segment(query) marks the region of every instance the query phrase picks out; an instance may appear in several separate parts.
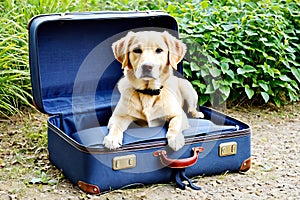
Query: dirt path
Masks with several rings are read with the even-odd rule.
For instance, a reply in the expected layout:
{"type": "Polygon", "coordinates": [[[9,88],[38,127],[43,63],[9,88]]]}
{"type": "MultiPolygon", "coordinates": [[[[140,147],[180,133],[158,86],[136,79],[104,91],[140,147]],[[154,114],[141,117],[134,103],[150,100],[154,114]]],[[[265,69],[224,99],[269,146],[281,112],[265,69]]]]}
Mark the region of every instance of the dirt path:
{"type": "Polygon", "coordinates": [[[21,199],[95,199],[107,199],[111,200],[116,199],[177,199],[297,199],[300,195],[300,103],[287,106],[277,111],[270,111],[270,109],[255,108],[243,109],[229,109],[224,112],[250,124],[252,131],[252,168],[247,172],[243,174],[226,174],[208,177],[196,177],[197,185],[203,187],[201,191],[184,190],[175,189],[174,184],[160,185],[152,185],[143,187],[120,190],[115,191],[98,196],[85,194],[63,177],[61,173],[50,164],[47,158],[46,143],[46,120],[47,116],[34,112],[28,112],[23,116],[19,116],[15,117],[11,120],[2,120],[0,123],[0,200],[21,199]]]}

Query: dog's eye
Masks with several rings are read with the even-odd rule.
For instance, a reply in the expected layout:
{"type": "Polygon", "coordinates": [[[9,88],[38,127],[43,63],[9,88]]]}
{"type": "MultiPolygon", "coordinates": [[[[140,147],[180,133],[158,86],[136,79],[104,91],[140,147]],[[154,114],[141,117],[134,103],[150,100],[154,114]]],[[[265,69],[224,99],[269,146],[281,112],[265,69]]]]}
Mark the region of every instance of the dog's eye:
{"type": "Polygon", "coordinates": [[[162,52],[164,50],[160,48],[157,48],[156,50],[156,54],[157,52],[158,54],[162,52]]]}
{"type": "Polygon", "coordinates": [[[133,51],[134,53],[141,54],[142,52],[143,51],[139,48],[134,48],[133,51]]]}

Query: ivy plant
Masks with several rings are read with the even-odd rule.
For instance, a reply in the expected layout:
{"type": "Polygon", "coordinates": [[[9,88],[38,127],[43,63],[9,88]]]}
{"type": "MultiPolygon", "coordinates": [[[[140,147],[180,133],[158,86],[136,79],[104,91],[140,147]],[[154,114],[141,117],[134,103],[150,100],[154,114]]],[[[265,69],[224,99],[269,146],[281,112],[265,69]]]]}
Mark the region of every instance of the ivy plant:
{"type": "Polygon", "coordinates": [[[266,103],[270,101],[274,103],[278,106],[287,101],[298,101],[300,92],[299,88],[300,86],[300,45],[299,41],[300,25],[300,4],[299,0],[294,1],[288,0],[252,1],[243,0],[214,1],[208,1],[194,2],[182,4],[175,3],[169,4],[168,11],[178,19],[180,27],[181,36],[187,45],[189,50],[184,65],[184,74],[192,83],[199,94],[199,100],[201,105],[208,102],[212,104],[220,104],[229,99],[235,102],[241,102],[247,100],[257,101],[266,103]]]}

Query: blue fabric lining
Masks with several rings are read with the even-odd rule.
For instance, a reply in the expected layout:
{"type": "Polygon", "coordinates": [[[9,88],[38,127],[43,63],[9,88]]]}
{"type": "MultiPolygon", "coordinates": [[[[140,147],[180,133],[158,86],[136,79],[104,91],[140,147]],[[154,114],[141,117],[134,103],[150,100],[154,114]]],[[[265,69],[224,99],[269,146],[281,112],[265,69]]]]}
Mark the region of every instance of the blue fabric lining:
{"type": "MultiPolygon", "coordinates": [[[[123,139],[123,145],[129,145],[143,143],[147,143],[157,141],[162,141],[166,142],[166,138],[167,127],[151,127],[149,128],[135,128],[129,129],[124,132],[123,139]]],[[[236,126],[231,126],[217,125],[209,120],[201,119],[189,119],[190,127],[189,129],[183,131],[185,138],[203,136],[209,134],[218,134],[230,131],[238,130],[236,126]]],[[[106,126],[91,128],[76,132],[71,137],[80,144],[87,147],[94,147],[103,148],[102,142],[104,137],[108,134],[108,130],[106,126]]]]}
{"type": "Polygon", "coordinates": [[[53,16],[39,23],[33,23],[30,27],[30,66],[31,70],[34,100],[39,110],[49,114],[68,114],[73,113],[74,101],[79,99],[79,102],[89,102],[84,105],[85,111],[101,109],[105,109],[111,101],[110,96],[115,89],[116,84],[123,74],[120,63],[115,60],[111,47],[112,43],[124,36],[129,31],[133,31],[152,30],[161,32],[166,30],[176,35],[177,27],[176,21],[172,18],[168,16],[159,16],[151,17],[146,15],[140,18],[127,18],[122,24],[120,19],[121,15],[116,15],[116,18],[107,19],[98,14],[98,19],[91,20],[88,16],[78,16],[72,20],[68,20],[58,17],[57,21],[53,16]],[[94,99],[96,103],[92,103],[87,100],[94,99]]]}
{"type": "Polygon", "coordinates": [[[70,109],[73,113],[80,113],[92,111],[100,109],[104,110],[105,109],[111,109],[116,106],[117,103],[119,99],[119,94],[117,93],[113,93],[112,95],[112,91],[99,91],[95,96],[95,94],[75,96],[71,97],[69,96],[61,96],[54,98],[45,98],[43,101],[44,106],[48,108],[47,111],[49,113],[54,113],[58,111],[61,111],[58,113],[70,113],[70,109]]]}

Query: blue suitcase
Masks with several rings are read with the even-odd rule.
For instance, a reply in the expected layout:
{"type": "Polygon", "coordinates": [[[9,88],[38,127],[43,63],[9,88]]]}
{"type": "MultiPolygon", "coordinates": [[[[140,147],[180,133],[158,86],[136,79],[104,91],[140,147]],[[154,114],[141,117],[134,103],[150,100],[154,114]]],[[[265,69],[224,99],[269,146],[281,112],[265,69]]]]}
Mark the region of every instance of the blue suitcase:
{"type": "MultiPolygon", "coordinates": [[[[111,44],[125,35],[129,30],[134,31],[147,30],[162,31],[166,30],[178,38],[178,32],[176,20],[167,14],[159,11],[150,12],[111,12],[55,14],[35,16],[29,23],[29,50],[31,75],[34,103],[39,111],[49,114],[48,123],[48,147],[50,160],[55,166],[63,171],[64,175],[85,192],[96,194],[137,184],[167,183],[174,180],[179,188],[183,189],[188,186],[197,189],[201,189],[188,178],[199,175],[208,175],[232,172],[246,171],[250,168],[251,160],[251,149],[250,145],[251,129],[247,124],[206,107],[199,107],[206,117],[203,119],[189,119],[191,127],[184,131],[186,145],[176,153],[169,148],[165,137],[167,126],[149,128],[133,127],[124,132],[123,146],[116,150],[108,150],[102,146],[103,137],[109,132],[106,126],[119,97],[116,84],[122,76],[121,65],[115,60],[111,48],[111,44]],[[188,180],[187,185],[181,181],[188,180]]],[[[179,74],[182,73],[182,66],[179,66],[179,74]]]]}

